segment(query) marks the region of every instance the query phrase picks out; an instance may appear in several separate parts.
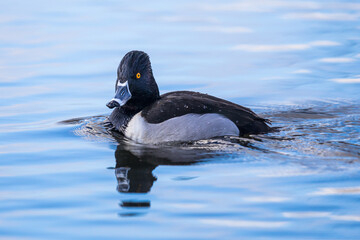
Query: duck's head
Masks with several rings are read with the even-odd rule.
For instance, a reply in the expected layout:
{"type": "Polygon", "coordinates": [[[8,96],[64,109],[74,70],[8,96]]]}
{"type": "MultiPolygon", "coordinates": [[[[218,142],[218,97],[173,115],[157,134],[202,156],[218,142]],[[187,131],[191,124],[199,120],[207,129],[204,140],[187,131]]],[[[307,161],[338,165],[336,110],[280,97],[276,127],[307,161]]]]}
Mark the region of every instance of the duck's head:
{"type": "Polygon", "coordinates": [[[158,87],[153,76],[151,65],[149,57],[145,52],[139,51],[131,51],[126,54],[121,61],[117,70],[117,78],[115,88],[115,97],[106,105],[110,108],[119,107],[127,107],[136,110],[140,110],[153,102],[159,98],[159,92],[158,87]]]}

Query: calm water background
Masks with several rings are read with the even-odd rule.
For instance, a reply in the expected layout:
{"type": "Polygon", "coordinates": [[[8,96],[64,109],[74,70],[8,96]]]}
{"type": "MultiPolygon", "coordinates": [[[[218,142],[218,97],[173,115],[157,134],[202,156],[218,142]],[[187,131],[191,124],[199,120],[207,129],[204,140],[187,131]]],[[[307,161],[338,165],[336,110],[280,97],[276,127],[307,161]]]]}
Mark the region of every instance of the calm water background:
{"type": "Polygon", "coordinates": [[[0,239],[287,239],[360,239],[360,124],[359,96],[360,86],[360,3],[356,1],[179,1],[34,1],[0,1],[0,239]],[[117,65],[125,53],[134,49],[146,51],[151,57],[155,77],[162,93],[175,90],[192,90],[208,93],[252,108],[263,116],[270,118],[275,126],[282,127],[281,132],[250,138],[214,139],[181,146],[145,147],[120,138],[117,143],[106,131],[102,123],[109,111],[104,105],[113,96],[117,65]],[[58,122],[81,117],[76,121],[58,122]]]}

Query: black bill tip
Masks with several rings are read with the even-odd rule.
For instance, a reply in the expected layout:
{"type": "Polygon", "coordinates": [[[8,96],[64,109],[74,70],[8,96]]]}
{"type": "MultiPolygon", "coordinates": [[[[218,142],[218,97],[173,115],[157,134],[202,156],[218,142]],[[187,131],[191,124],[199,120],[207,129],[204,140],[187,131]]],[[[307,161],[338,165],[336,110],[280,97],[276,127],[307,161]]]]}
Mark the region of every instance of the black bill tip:
{"type": "Polygon", "coordinates": [[[116,107],[120,107],[120,105],[117,101],[113,100],[112,100],[106,104],[107,107],[111,109],[115,108],[116,107]]]}

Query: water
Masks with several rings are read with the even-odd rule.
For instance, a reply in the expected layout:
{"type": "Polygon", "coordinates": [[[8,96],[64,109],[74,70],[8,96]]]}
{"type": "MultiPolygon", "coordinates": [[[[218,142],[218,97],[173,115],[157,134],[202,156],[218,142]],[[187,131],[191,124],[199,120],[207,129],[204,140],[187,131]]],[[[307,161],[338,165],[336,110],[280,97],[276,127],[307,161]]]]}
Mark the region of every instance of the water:
{"type": "Polygon", "coordinates": [[[0,239],[289,239],[360,239],[360,172],[359,105],[360,75],[359,60],[360,4],[356,1],[269,1],[182,1],[177,3],[156,1],[57,1],[1,1],[0,9],[0,239]],[[281,128],[279,132],[247,138],[221,138],[173,146],[142,146],[122,138],[109,136],[104,122],[110,111],[104,106],[113,95],[117,66],[123,55],[134,48],[150,54],[155,77],[162,93],[177,90],[190,90],[208,93],[250,107],[259,114],[272,120],[273,126],[281,128]]]}

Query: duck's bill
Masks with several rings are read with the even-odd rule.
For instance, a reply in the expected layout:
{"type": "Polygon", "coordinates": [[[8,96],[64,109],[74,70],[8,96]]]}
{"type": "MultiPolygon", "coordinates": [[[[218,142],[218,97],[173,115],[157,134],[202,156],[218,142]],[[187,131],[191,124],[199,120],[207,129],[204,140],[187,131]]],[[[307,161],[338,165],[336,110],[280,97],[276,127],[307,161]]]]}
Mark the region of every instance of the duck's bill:
{"type": "Polygon", "coordinates": [[[126,103],[131,97],[132,96],[130,91],[129,89],[128,82],[122,84],[120,83],[118,83],[118,84],[115,96],[111,101],[105,105],[111,109],[115,107],[120,107],[126,104],[126,103]]]}

